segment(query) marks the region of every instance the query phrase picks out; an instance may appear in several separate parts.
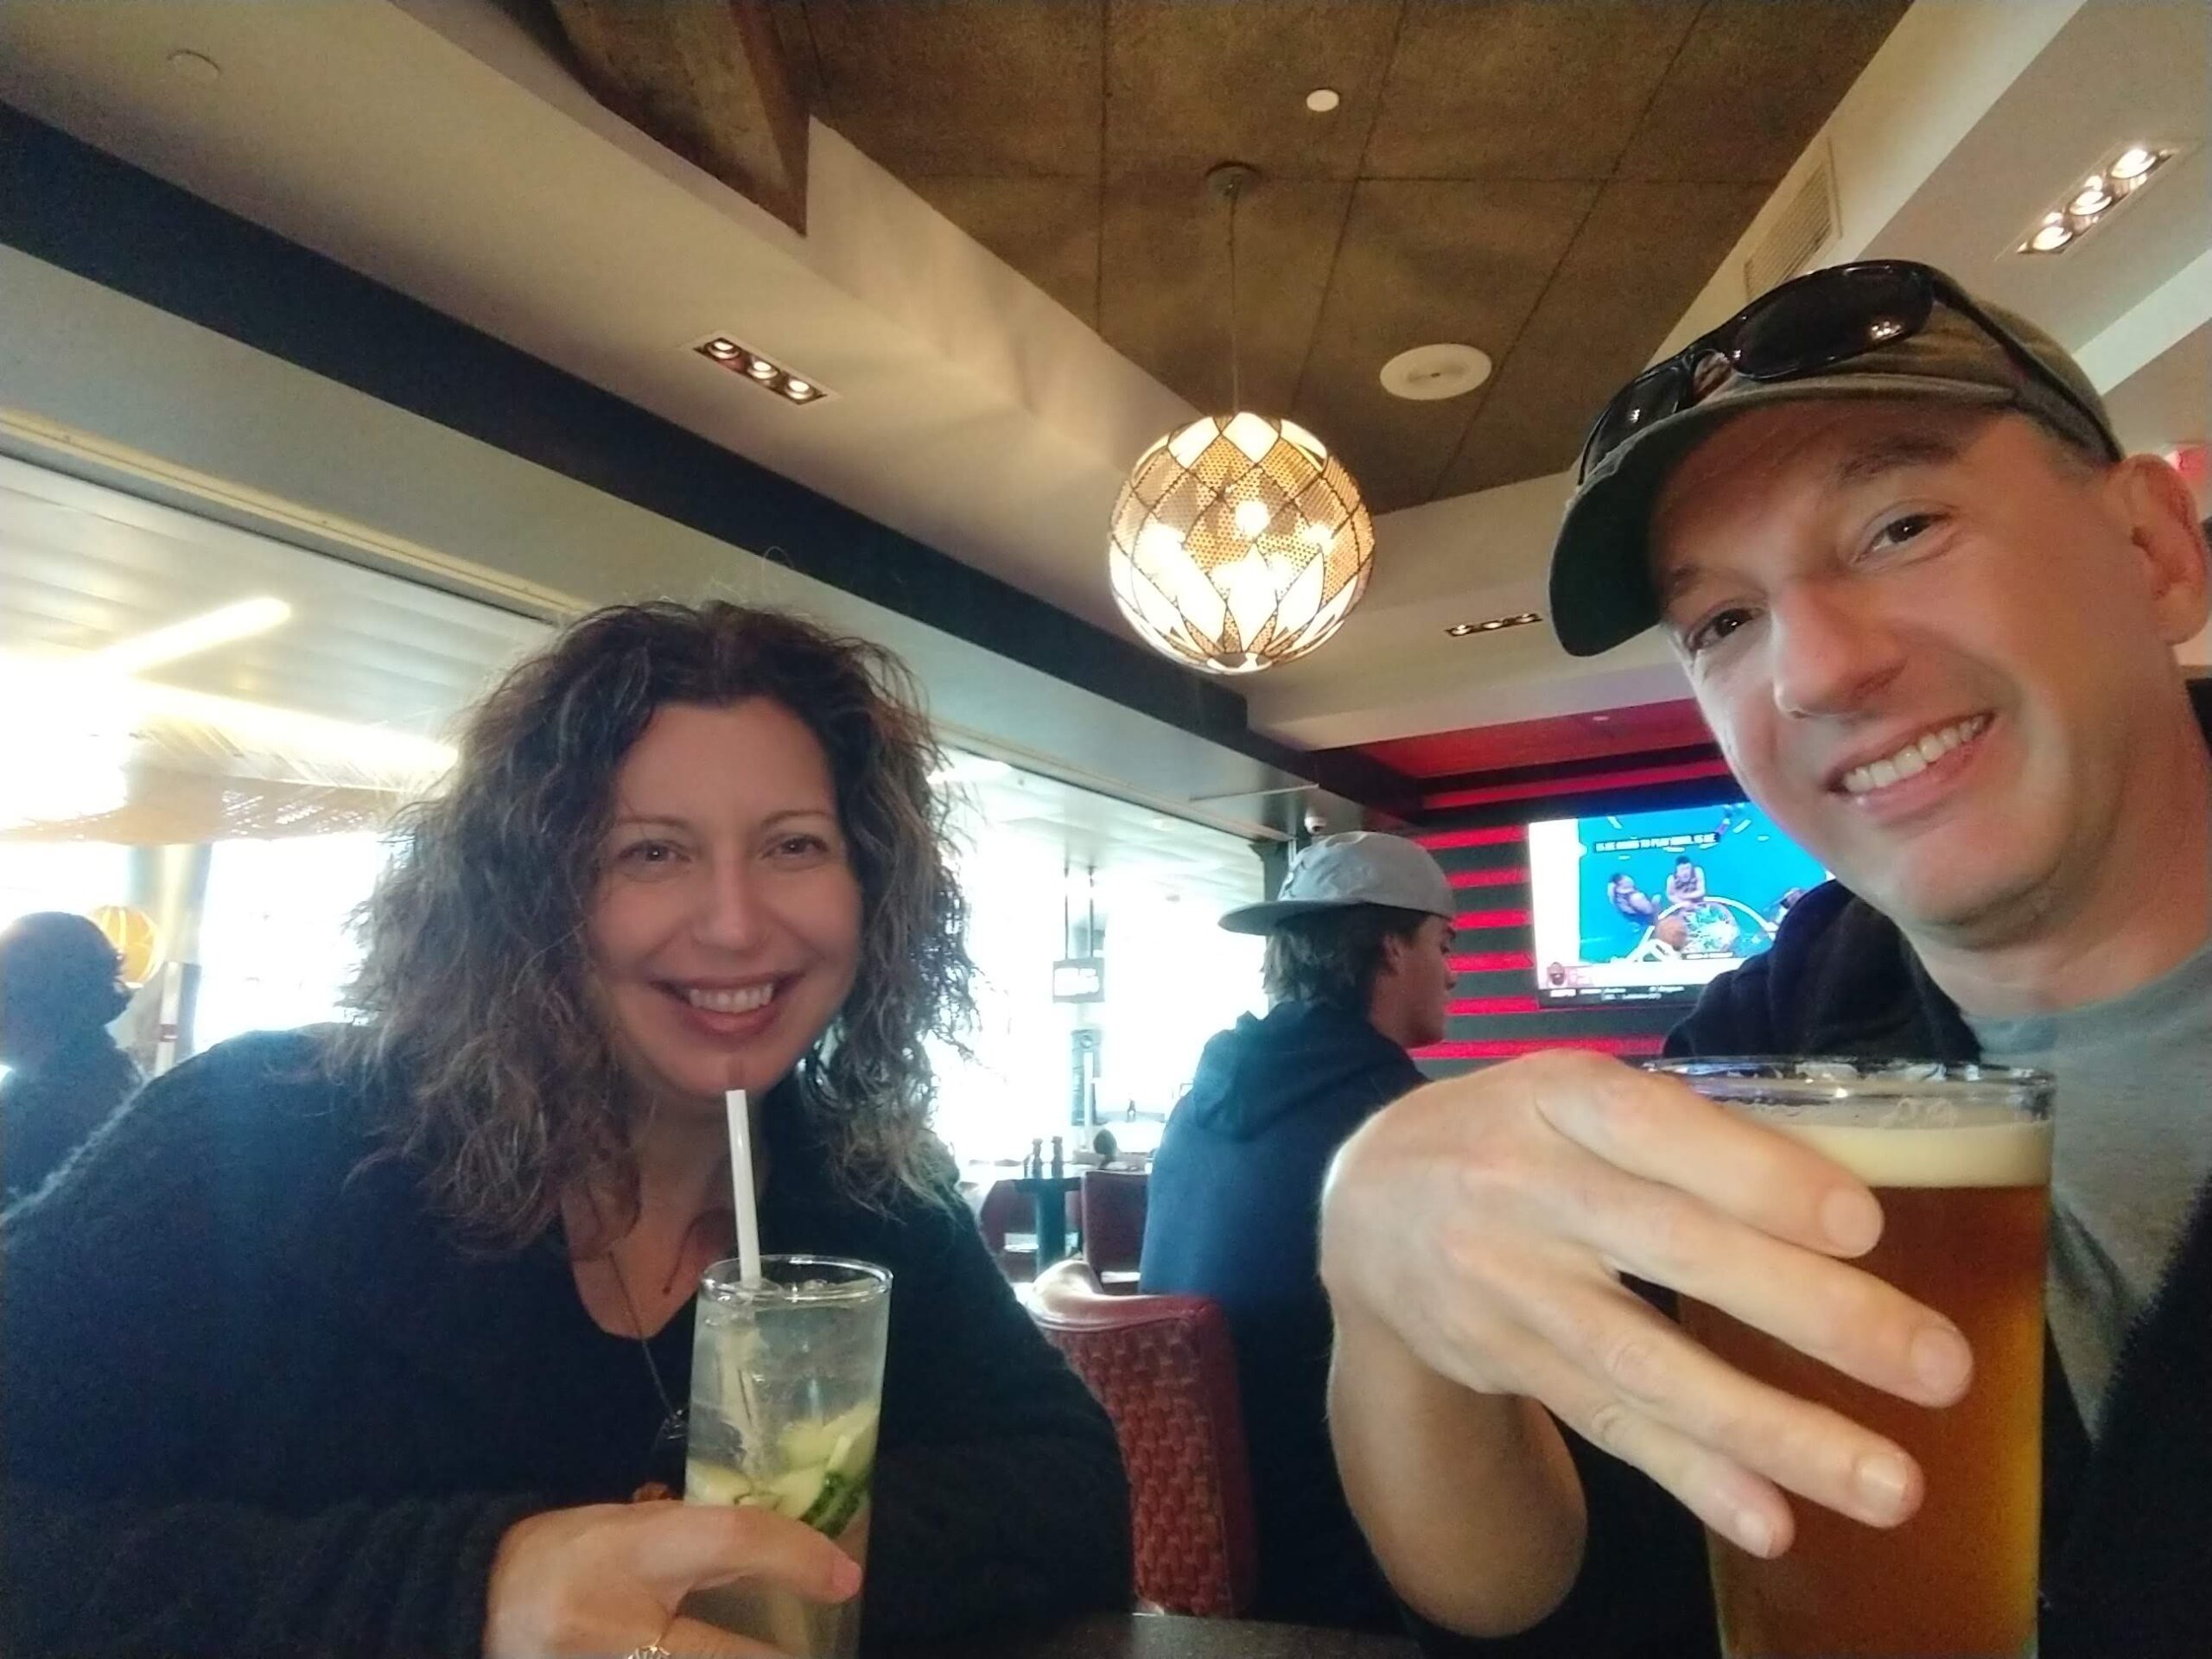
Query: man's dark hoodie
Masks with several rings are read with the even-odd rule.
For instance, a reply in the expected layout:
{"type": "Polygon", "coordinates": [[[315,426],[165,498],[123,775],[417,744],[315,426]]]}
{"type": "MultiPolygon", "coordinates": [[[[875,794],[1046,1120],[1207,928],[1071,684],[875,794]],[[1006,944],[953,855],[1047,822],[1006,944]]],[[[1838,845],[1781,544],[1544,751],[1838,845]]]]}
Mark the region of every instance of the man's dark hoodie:
{"type": "Polygon", "coordinates": [[[1217,1034],[1205,1046],[1192,1087],[1169,1118],[1152,1173],[1141,1276],[1143,1291],[1205,1295],[1224,1305],[1234,1333],[1252,1474],[1259,1551],[1256,1617],[1317,1625],[1396,1629],[1394,1604],[1351,1516],[1336,1473],[1325,1425],[1325,1388],[1332,1327],[1317,1272],[1317,1230],[1321,1183],[1334,1151],[1369,1116],[1424,1080],[1407,1052],[1362,1017],[1325,1004],[1289,1001],[1217,1034]]]}

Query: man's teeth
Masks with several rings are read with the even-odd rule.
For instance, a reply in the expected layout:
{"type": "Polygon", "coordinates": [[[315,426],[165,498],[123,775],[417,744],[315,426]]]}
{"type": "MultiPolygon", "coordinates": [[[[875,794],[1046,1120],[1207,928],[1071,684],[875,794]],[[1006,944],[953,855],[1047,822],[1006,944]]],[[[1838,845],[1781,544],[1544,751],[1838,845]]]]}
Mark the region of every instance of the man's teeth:
{"type": "Polygon", "coordinates": [[[1979,735],[1989,721],[1986,714],[1955,724],[1909,743],[1891,756],[1851,770],[1840,780],[1846,793],[1857,797],[1886,786],[1918,773],[1942,756],[1979,735]]]}
{"type": "Polygon", "coordinates": [[[726,990],[688,989],[684,994],[691,1006],[704,1011],[732,1014],[750,1013],[766,1006],[774,995],[774,984],[769,983],[753,987],[726,990]]]}

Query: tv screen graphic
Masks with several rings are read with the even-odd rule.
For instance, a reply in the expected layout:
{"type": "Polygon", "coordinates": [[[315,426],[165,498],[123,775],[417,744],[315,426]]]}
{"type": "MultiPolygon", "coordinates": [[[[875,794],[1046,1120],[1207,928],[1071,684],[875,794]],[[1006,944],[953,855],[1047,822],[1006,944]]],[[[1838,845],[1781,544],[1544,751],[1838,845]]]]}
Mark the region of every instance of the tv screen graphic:
{"type": "Polygon", "coordinates": [[[1688,998],[1720,973],[1768,948],[1782,918],[1803,893],[1827,878],[1820,862],[1794,844],[1758,806],[1741,801],[1711,805],[1537,822],[1528,830],[1535,980],[1540,998],[1558,1004],[1688,998]]]}

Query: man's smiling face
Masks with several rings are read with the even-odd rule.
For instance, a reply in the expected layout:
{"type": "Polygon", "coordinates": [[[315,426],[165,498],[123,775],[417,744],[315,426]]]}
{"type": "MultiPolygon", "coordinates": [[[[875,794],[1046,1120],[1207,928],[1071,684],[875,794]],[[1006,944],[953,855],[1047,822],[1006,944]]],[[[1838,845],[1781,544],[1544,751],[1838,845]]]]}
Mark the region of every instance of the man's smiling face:
{"type": "Polygon", "coordinates": [[[2131,532],[2129,469],[2078,460],[2028,420],[1903,400],[1814,400],[1754,409],[1721,426],[1675,467],[1652,512],[1650,547],[1666,630],[1684,661],[1699,702],[1738,777],[1774,817],[1851,887],[1906,928],[1974,931],[2050,904],[2093,868],[2119,812],[2130,734],[2173,678],[2171,647],[2202,626],[2201,599],[2177,598],[2131,532]]]}

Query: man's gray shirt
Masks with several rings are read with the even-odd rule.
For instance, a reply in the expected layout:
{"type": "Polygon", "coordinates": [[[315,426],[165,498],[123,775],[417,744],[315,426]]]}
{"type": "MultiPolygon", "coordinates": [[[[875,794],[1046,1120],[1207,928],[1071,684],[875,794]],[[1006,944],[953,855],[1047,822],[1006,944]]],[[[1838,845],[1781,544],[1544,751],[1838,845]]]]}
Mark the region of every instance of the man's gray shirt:
{"type": "Polygon", "coordinates": [[[2196,1195],[2212,1171],[2212,944],[2166,975],[2120,998],[2045,1016],[1967,1020],[1988,1061],[2050,1071],[2057,1081],[2048,1310],[2051,1330],[2084,1421],[2094,1434],[2126,1332],[2157,1289],[2167,1261],[2177,1245],[2196,1195]]]}

